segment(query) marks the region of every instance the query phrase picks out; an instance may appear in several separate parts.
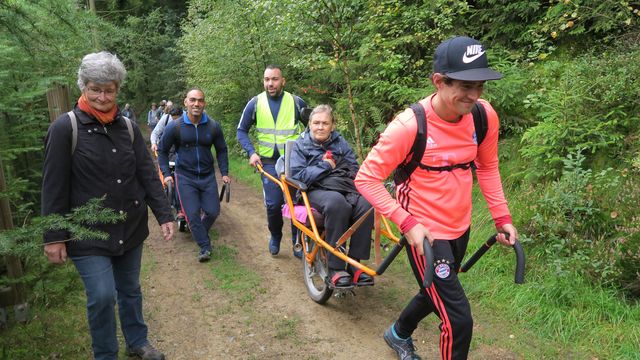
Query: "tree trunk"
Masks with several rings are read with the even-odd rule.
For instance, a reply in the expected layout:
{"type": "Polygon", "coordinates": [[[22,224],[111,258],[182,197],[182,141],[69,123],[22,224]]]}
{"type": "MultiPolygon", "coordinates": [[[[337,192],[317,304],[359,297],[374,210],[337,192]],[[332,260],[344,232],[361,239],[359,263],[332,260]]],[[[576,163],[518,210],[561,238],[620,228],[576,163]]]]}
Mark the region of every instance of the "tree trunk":
{"type": "MultiPolygon", "coordinates": [[[[0,291],[0,307],[2,307],[21,304],[25,302],[24,289],[24,285],[20,283],[16,283],[11,286],[11,290],[5,291],[0,291]]],[[[13,228],[12,217],[8,199],[4,198],[0,198],[0,231],[5,230],[9,230],[13,228]]],[[[20,260],[14,256],[5,256],[4,260],[6,264],[8,278],[13,279],[17,279],[23,276],[23,274],[20,260]]],[[[6,191],[6,186],[1,158],[0,160],[0,192],[6,191]]]]}
{"type": "Polygon", "coordinates": [[[356,153],[361,160],[365,159],[364,158],[362,141],[361,140],[361,130],[359,126],[355,108],[353,96],[349,70],[348,65],[348,61],[344,56],[342,59],[342,70],[344,79],[347,89],[347,97],[348,103],[354,134],[356,144],[356,153]]]}

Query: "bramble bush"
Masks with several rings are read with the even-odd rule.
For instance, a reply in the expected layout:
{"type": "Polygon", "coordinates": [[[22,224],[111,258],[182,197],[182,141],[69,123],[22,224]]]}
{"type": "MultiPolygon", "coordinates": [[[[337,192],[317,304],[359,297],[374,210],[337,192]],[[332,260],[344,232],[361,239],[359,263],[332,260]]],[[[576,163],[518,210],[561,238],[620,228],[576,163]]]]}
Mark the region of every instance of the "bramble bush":
{"type": "Polygon", "coordinates": [[[640,219],[633,210],[640,199],[638,185],[627,170],[618,171],[611,168],[598,171],[584,168],[586,157],[579,151],[564,157],[562,176],[547,186],[538,201],[529,206],[526,217],[530,219],[525,231],[530,235],[537,249],[549,259],[553,269],[562,274],[576,271],[590,280],[604,285],[617,286],[637,297],[640,293],[640,280],[637,269],[640,269],[640,219]]]}
{"type": "Polygon", "coordinates": [[[618,219],[618,224],[616,225],[617,235],[617,241],[620,245],[619,252],[616,262],[616,267],[619,271],[614,278],[615,284],[633,297],[640,298],[640,215],[638,215],[638,204],[640,204],[640,170],[640,158],[637,154],[630,162],[629,167],[625,167],[621,172],[623,180],[622,185],[612,199],[614,211],[610,215],[618,219]]]}

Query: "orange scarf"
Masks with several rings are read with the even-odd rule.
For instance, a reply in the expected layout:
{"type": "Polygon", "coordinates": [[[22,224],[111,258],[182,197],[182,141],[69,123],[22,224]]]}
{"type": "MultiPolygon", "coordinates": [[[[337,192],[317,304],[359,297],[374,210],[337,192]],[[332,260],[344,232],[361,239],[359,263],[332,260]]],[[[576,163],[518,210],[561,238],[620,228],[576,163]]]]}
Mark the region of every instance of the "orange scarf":
{"type": "Polygon", "coordinates": [[[99,111],[90,106],[90,104],[83,93],[78,100],[78,105],[81,110],[91,116],[95,118],[103,125],[109,124],[115,120],[115,116],[118,109],[117,105],[113,107],[110,111],[106,112],[99,111]]]}

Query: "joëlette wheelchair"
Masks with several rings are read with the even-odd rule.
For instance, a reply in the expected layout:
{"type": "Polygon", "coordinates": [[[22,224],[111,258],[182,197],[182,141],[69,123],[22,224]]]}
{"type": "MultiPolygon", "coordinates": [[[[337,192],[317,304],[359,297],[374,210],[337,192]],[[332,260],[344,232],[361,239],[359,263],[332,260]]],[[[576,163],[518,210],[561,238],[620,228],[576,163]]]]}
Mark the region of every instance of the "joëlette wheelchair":
{"type": "MultiPolygon", "coordinates": [[[[276,168],[279,179],[272,176],[268,173],[258,164],[257,171],[278,185],[283,191],[286,209],[283,213],[289,213],[292,222],[298,231],[294,250],[298,251],[302,250],[303,275],[305,284],[308,294],[313,301],[320,304],[326,303],[336,290],[338,295],[353,291],[353,286],[349,288],[334,288],[329,281],[328,254],[332,254],[365,273],[374,277],[383,274],[391,263],[408,243],[404,236],[399,237],[394,234],[388,220],[372,208],[362,216],[339,238],[334,247],[324,240],[324,216],[311,206],[307,193],[308,188],[306,184],[290,177],[289,166],[289,153],[285,153],[285,159],[279,159],[276,168]],[[351,258],[346,254],[345,245],[348,239],[364,221],[367,216],[374,216],[374,260],[377,268],[370,267],[351,258]],[[381,244],[382,235],[395,245],[386,257],[382,258],[381,249],[385,249],[389,246],[381,244]],[[301,203],[293,201],[296,197],[294,192],[298,192],[301,203]],[[296,212],[306,215],[298,219],[296,212]]],[[[496,241],[496,235],[494,235],[474,253],[470,259],[460,267],[459,272],[466,272],[477,262],[496,241]]],[[[515,282],[519,284],[524,283],[525,258],[523,250],[520,244],[517,240],[514,246],[517,260],[515,278],[515,282]]],[[[423,285],[426,289],[431,286],[433,278],[433,266],[425,266],[423,285]]],[[[433,252],[426,238],[423,244],[423,249],[426,259],[425,264],[434,264],[433,252]]],[[[293,141],[288,141],[286,148],[293,148],[293,141]]]]}
{"type": "MultiPolygon", "coordinates": [[[[324,222],[324,216],[312,207],[307,196],[307,185],[290,177],[289,168],[289,155],[278,161],[276,168],[280,178],[276,178],[265,172],[261,166],[257,164],[257,171],[275,183],[282,189],[285,200],[285,207],[291,215],[291,221],[298,231],[294,250],[298,251],[302,250],[303,275],[308,294],[312,300],[320,304],[326,303],[336,290],[340,294],[352,291],[354,286],[334,288],[329,280],[328,255],[332,254],[365,273],[374,277],[382,274],[396,257],[407,243],[405,237],[399,238],[394,234],[388,221],[372,208],[362,216],[339,238],[334,247],[325,241],[324,222]],[[345,245],[350,236],[358,229],[368,216],[374,216],[374,255],[377,268],[370,267],[351,258],[346,254],[345,245]],[[381,256],[381,236],[385,237],[391,242],[395,244],[390,253],[383,260],[381,256]],[[300,193],[301,203],[295,203],[296,191],[300,193]],[[295,214],[301,210],[304,215],[299,219],[295,214]]],[[[429,243],[425,242],[424,250],[427,257],[427,263],[433,263],[433,257],[429,243]]],[[[425,282],[431,285],[432,275],[432,267],[428,267],[425,272],[425,282]]],[[[292,141],[287,143],[287,148],[292,148],[292,141]]]]}

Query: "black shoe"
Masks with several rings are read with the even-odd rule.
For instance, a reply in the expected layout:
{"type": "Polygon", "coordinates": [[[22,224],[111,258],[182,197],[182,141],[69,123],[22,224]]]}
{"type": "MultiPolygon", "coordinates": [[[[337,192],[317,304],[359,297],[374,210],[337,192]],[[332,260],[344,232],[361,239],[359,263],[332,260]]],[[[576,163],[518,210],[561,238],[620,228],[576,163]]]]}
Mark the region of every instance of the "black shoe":
{"type": "Polygon", "coordinates": [[[362,270],[350,265],[349,264],[348,271],[352,276],[353,285],[358,286],[370,286],[374,285],[374,278],[366,273],[362,270]]]}
{"type": "Polygon", "coordinates": [[[416,349],[414,345],[411,337],[405,339],[401,339],[396,335],[392,329],[394,325],[393,323],[384,333],[383,337],[388,346],[394,350],[397,354],[399,360],[421,360],[421,358],[415,353],[416,349]]]}
{"type": "Polygon", "coordinates": [[[143,346],[135,348],[127,348],[127,356],[136,356],[144,360],[164,360],[165,358],[164,354],[159,351],[149,344],[143,346]]]}
{"type": "Polygon", "coordinates": [[[351,275],[347,272],[343,270],[333,269],[329,269],[329,273],[327,279],[330,287],[337,288],[346,288],[352,286],[352,279],[351,275]]]}

